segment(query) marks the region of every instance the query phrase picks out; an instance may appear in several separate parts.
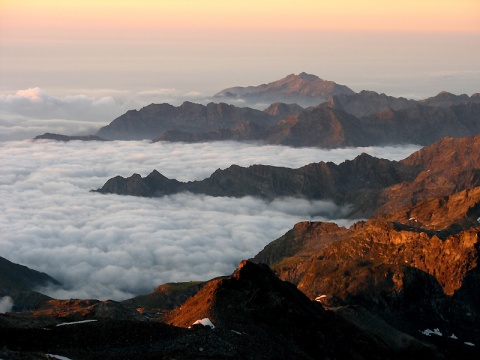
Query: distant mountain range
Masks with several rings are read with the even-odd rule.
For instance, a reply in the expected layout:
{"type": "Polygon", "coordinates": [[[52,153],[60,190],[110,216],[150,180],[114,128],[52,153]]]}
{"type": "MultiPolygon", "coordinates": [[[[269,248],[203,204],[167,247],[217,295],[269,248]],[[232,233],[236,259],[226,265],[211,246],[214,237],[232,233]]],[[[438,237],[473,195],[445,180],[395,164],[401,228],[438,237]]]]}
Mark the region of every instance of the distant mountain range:
{"type": "Polygon", "coordinates": [[[205,105],[186,102],[177,107],[169,104],[151,104],[139,110],[131,110],[100,129],[94,136],[72,137],[56,134],[39,135],[35,139],[76,140],[138,140],[196,142],[228,140],[241,141],[250,141],[299,147],[306,146],[329,148],[409,143],[423,145],[429,145],[445,136],[462,137],[480,134],[480,94],[468,95],[456,95],[444,92],[430,98],[418,101],[393,97],[371,91],[354,92],[347,87],[323,80],[313,75],[301,73],[267,84],[256,86],[230,88],[222,91],[214,97],[219,100],[243,97],[265,101],[265,110],[261,111],[246,107],[240,107],[220,102],[205,105]]]}
{"type": "Polygon", "coordinates": [[[293,169],[264,165],[254,165],[246,168],[234,165],[224,170],[217,170],[210,177],[200,181],[182,182],[167,178],[155,170],[146,177],[135,174],[127,178],[117,176],[107,181],[97,192],[150,197],[156,197],[185,191],[213,196],[227,196],[231,197],[254,196],[270,200],[276,197],[287,196],[321,200],[330,200],[339,205],[351,205],[350,218],[369,217],[373,214],[384,213],[434,197],[449,195],[454,191],[480,186],[480,135],[472,137],[458,139],[446,138],[430,146],[417,151],[409,157],[399,162],[376,158],[365,154],[337,165],[330,162],[313,163],[297,169],[293,169]]]}

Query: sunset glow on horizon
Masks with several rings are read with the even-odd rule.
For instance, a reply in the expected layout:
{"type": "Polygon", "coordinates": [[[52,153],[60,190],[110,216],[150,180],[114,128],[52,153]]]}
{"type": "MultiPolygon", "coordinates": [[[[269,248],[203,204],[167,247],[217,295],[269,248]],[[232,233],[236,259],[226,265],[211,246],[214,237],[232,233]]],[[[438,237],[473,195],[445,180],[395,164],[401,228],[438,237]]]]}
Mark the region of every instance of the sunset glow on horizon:
{"type": "Polygon", "coordinates": [[[246,0],[239,2],[216,0],[146,0],[142,1],[124,0],[42,0],[2,0],[0,4],[0,92],[11,94],[19,90],[38,87],[50,92],[76,94],[79,89],[154,90],[160,88],[171,88],[210,94],[232,85],[249,85],[276,80],[291,73],[310,72],[323,78],[352,86],[356,90],[369,89],[388,92],[400,78],[403,90],[398,89],[391,94],[409,96],[408,92],[419,92],[411,96],[422,96],[426,92],[417,88],[405,91],[407,85],[423,77],[435,78],[433,84],[423,81],[428,87],[428,93],[446,89],[444,84],[457,84],[451,91],[472,91],[472,77],[479,78],[480,48],[480,0],[415,0],[395,1],[373,0],[364,1],[350,0],[333,1],[297,0],[246,0]],[[458,81],[447,80],[444,76],[454,76],[458,81]]]}

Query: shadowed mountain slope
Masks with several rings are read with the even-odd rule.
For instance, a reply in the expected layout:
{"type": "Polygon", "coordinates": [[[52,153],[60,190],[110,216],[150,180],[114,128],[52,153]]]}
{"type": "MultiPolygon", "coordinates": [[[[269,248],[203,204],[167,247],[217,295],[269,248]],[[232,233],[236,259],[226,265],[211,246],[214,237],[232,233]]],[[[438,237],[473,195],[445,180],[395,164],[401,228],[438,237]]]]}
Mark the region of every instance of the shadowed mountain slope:
{"type": "Polygon", "coordinates": [[[300,223],[282,237],[269,244],[253,260],[269,264],[280,278],[293,282],[302,291],[312,299],[324,293],[328,306],[349,305],[360,305],[383,318],[392,325],[411,333],[428,328],[441,328],[443,333],[455,334],[460,338],[477,344],[480,340],[480,269],[479,265],[480,201],[480,186],[437,199],[432,199],[368,221],[357,223],[348,229],[327,223],[300,223]]]}
{"type": "Polygon", "coordinates": [[[118,176],[109,180],[97,191],[105,194],[112,193],[124,195],[145,196],[153,197],[185,191],[213,196],[229,196],[233,197],[252,196],[268,199],[285,196],[313,199],[331,200],[338,205],[351,205],[350,217],[370,217],[374,212],[377,214],[388,213],[430,198],[450,195],[461,190],[480,186],[480,163],[477,155],[480,151],[480,135],[478,136],[458,139],[446,138],[413,154],[408,158],[398,162],[375,158],[366,154],[360,155],[353,160],[349,160],[337,165],[330,162],[313,163],[297,169],[260,165],[254,165],[246,168],[235,165],[223,170],[218,169],[210,177],[200,181],[182,182],[166,178],[155,170],[145,178],[135,174],[128,178],[118,176]]]}
{"type": "Polygon", "coordinates": [[[13,302],[13,310],[22,310],[26,308],[30,308],[50,298],[33,290],[43,286],[54,285],[61,285],[58,281],[46,274],[29,268],[25,266],[13,263],[4,258],[0,257],[0,297],[8,296],[12,298],[13,302]]]}

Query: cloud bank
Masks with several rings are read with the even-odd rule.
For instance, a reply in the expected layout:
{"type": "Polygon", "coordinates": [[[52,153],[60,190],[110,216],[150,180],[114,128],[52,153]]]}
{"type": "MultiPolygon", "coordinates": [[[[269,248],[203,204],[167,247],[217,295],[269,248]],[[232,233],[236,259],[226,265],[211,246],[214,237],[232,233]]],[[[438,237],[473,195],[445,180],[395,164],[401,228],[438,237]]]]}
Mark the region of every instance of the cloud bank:
{"type": "Polygon", "coordinates": [[[205,178],[218,168],[225,168],[234,163],[244,166],[259,163],[291,167],[299,167],[311,162],[326,161],[340,162],[354,157],[362,152],[391,159],[402,159],[419,148],[417,146],[328,150],[310,148],[298,149],[275,146],[257,146],[228,142],[193,144],[133,142],[86,142],[12,141],[0,143],[0,253],[9,260],[49,274],[65,284],[63,289],[40,289],[46,294],[58,298],[76,298],[125,299],[141,293],[148,293],[158,284],[174,281],[205,280],[232,272],[241,260],[253,256],[271,241],[282,235],[298,221],[334,219],[339,224],[348,226],[352,222],[341,219],[345,210],[329,202],[294,199],[278,199],[270,203],[250,197],[239,199],[180,194],[152,199],[90,193],[89,189],[101,187],[108,178],[117,175],[128,176],[135,172],[145,176],[155,168],[166,176],[185,181],[205,178]]]}
{"type": "Polygon", "coordinates": [[[14,93],[8,93],[0,94],[0,141],[29,139],[46,132],[62,133],[68,135],[82,135],[95,133],[102,126],[106,125],[119,116],[132,109],[138,109],[151,103],[169,103],[178,105],[186,100],[202,102],[210,101],[197,92],[183,93],[175,89],[160,89],[136,92],[109,90],[108,89],[88,90],[76,95],[56,96],[38,87],[25,89],[19,90],[14,93]]]}

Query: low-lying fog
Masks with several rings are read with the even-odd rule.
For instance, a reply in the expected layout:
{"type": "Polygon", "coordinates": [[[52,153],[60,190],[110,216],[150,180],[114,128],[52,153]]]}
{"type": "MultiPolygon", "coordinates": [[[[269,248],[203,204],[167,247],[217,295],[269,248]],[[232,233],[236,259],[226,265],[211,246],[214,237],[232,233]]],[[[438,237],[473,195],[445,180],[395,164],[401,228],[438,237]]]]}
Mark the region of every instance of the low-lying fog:
{"type": "Polygon", "coordinates": [[[312,162],[331,161],[338,163],[366,152],[374,156],[397,160],[402,159],[417,150],[419,146],[355,148],[332,150],[309,148],[298,149],[275,146],[259,146],[229,142],[193,144],[134,142],[86,142],[11,141],[0,144],[0,256],[12,261],[49,274],[64,284],[64,289],[40,289],[54,298],[91,298],[120,300],[153,290],[159,284],[175,281],[204,280],[231,273],[242,259],[250,258],[257,253],[268,243],[282,235],[297,222],[305,220],[325,220],[325,215],[340,225],[350,225],[353,221],[342,219],[343,210],[328,202],[293,199],[280,199],[270,203],[250,197],[241,199],[212,197],[182,194],[160,198],[142,198],[90,193],[90,189],[99,188],[110,178],[117,175],[128,176],[135,172],[144,176],[156,169],[167,177],[185,181],[205,178],[218,168],[225,168],[233,164],[243,165],[266,164],[296,168],[312,162]]]}

